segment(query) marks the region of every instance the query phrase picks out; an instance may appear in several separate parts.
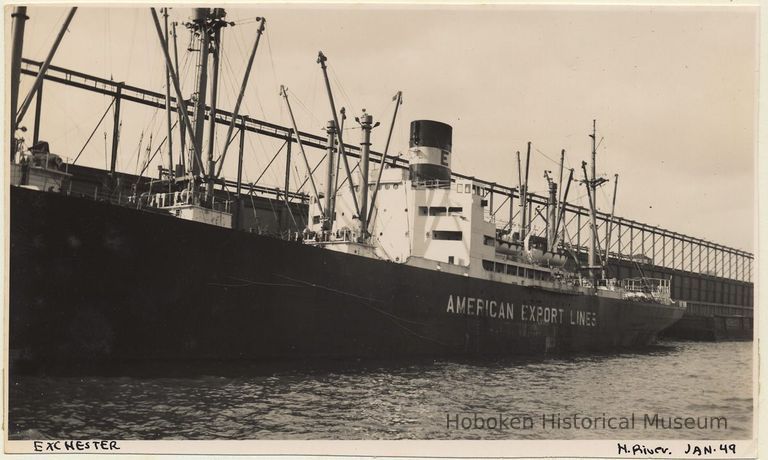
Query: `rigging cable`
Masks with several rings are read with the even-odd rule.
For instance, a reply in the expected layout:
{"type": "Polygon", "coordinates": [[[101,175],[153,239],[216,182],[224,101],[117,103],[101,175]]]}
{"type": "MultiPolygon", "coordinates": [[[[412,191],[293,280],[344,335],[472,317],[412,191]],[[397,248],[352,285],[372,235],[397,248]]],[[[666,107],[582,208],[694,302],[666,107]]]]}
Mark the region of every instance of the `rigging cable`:
{"type": "Polygon", "coordinates": [[[87,139],[85,143],[72,163],[74,165],[77,161],[85,149],[102,122],[105,118],[115,101],[113,98],[112,101],[103,114],[96,126],[87,139]]]}
{"type": "Polygon", "coordinates": [[[299,104],[310,116],[313,120],[316,123],[321,126],[324,124],[315,116],[315,115],[303,102],[296,94],[295,92],[291,92],[291,95],[299,104]]]}
{"type": "Polygon", "coordinates": [[[559,161],[557,161],[553,159],[540,150],[538,148],[534,147],[534,150],[543,156],[550,161],[556,164],[557,165],[559,165],[559,161]]]}
{"type": "Polygon", "coordinates": [[[258,184],[259,181],[267,171],[277,157],[280,153],[286,146],[289,141],[285,141],[283,144],[277,151],[257,179],[256,179],[254,183],[258,184]]]}
{"type": "MultiPolygon", "coordinates": [[[[267,44],[271,67],[272,72],[275,86],[276,88],[278,85],[278,79],[276,73],[276,68],[274,62],[273,55],[271,47],[270,31],[268,29],[264,31],[267,44]]],[[[282,103],[281,108],[282,110],[282,103]]]]}
{"type": "Polygon", "coordinates": [[[338,91],[341,95],[347,102],[346,107],[349,108],[351,113],[356,113],[360,112],[355,108],[358,107],[354,104],[352,102],[345,90],[343,86],[334,69],[334,67],[329,65],[330,72],[339,91],[338,91]]]}
{"type": "MultiPolygon", "coordinates": [[[[231,63],[226,54],[223,54],[225,65],[233,77],[235,72],[233,71],[231,63]]],[[[258,92],[254,91],[257,101],[257,103],[261,111],[262,118],[266,118],[266,114],[264,110],[260,100],[258,96],[258,92]]],[[[257,139],[260,145],[262,153],[268,150],[265,146],[261,136],[257,136],[257,139]]],[[[242,103],[247,113],[250,113],[250,108],[248,104],[247,100],[244,99],[242,103]]],[[[254,154],[255,156],[255,149],[253,149],[253,144],[251,139],[249,136],[248,140],[254,154]]],[[[275,182],[272,184],[279,182],[273,170],[271,173],[275,182]]]]}

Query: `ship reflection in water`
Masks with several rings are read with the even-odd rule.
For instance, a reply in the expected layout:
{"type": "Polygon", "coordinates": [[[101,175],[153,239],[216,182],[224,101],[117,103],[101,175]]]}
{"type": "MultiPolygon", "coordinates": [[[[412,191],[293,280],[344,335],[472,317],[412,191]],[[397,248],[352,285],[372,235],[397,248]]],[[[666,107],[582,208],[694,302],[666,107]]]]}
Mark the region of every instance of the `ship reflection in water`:
{"type": "Polygon", "coordinates": [[[752,343],[721,343],[667,342],[644,353],[572,356],[566,358],[476,363],[438,362],[383,367],[357,364],[309,371],[284,370],[232,373],[233,369],[194,378],[150,377],[20,377],[10,380],[10,439],[292,439],[571,439],[575,438],[630,439],[744,439],[752,437],[752,343]],[[625,417],[635,413],[635,429],[555,429],[542,427],[542,416],[625,417]],[[533,418],[533,428],[462,429],[452,424],[456,415],[500,418],[527,415],[533,418]],[[643,426],[645,414],[667,417],[692,417],[702,424],[716,417],[727,419],[727,426],[689,429],[665,429],[643,426]]]}

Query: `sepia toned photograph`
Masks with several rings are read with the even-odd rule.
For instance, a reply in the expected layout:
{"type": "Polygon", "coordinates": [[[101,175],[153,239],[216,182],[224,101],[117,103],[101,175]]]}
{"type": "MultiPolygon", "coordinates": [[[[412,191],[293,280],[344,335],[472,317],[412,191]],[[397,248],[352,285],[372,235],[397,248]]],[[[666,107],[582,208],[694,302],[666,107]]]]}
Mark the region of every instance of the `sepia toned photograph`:
{"type": "MultiPolygon", "coordinates": [[[[603,456],[748,457],[756,435],[755,283],[759,11],[756,6],[316,4],[136,5],[5,5],[6,149],[5,223],[6,451],[115,453],[184,452],[184,441],[403,441],[435,440],[534,441],[530,456],[552,454],[550,441],[574,441],[572,455],[589,452],[589,441],[607,441],[603,456]]],[[[263,453],[279,453],[262,444],[248,444],[263,453]]]]}

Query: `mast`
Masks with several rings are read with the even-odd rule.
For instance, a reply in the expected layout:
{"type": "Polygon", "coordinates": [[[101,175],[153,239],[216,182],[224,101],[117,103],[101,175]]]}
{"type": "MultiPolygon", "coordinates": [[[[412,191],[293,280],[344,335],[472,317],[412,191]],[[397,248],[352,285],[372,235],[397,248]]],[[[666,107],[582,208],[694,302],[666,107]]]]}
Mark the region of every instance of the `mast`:
{"type": "Polygon", "coordinates": [[[584,182],[587,186],[590,211],[591,234],[589,247],[588,260],[588,268],[594,279],[595,276],[594,269],[599,268],[596,264],[598,247],[597,238],[596,203],[596,190],[598,186],[607,181],[605,178],[596,179],[596,120],[593,120],[593,130],[590,136],[592,140],[591,171],[591,180],[587,173],[587,162],[582,162],[582,167],[584,175],[584,182]]]}
{"type": "Polygon", "coordinates": [[[327,170],[326,174],[325,207],[326,212],[324,217],[323,230],[327,231],[331,231],[333,227],[333,196],[335,193],[335,170],[336,170],[334,154],[335,148],[334,144],[336,132],[334,120],[329,120],[326,127],[327,139],[327,161],[326,159],[327,170]]]}
{"type": "MultiPolygon", "coordinates": [[[[208,145],[206,159],[207,182],[206,189],[206,194],[210,200],[213,192],[214,166],[213,153],[215,145],[215,136],[218,89],[220,46],[221,31],[220,28],[213,28],[213,45],[212,49],[213,59],[213,76],[211,90],[211,99],[209,115],[208,145]]],[[[223,9],[216,9],[215,11],[221,11],[222,18],[225,13],[223,9]]]]}
{"type": "Polygon", "coordinates": [[[589,180],[589,178],[586,167],[587,167],[587,163],[582,161],[582,168],[584,175],[584,182],[587,187],[589,205],[590,215],[590,230],[591,228],[588,252],[588,269],[592,275],[595,267],[596,237],[596,218],[593,200],[594,189],[593,182],[589,180]]]}
{"type": "MultiPolygon", "coordinates": [[[[167,153],[166,160],[168,171],[169,180],[172,176],[174,167],[173,160],[173,148],[172,125],[172,112],[170,98],[170,72],[166,62],[165,71],[165,104],[167,128],[167,153]]],[[[169,34],[168,13],[168,8],[163,8],[164,28],[164,34],[166,42],[165,46],[167,47],[169,34]]]]}
{"type": "Polygon", "coordinates": [[[13,21],[12,41],[11,64],[11,77],[10,112],[9,116],[10,124],[10,131],[9,136],[11,140],[10,147],[10,157],[12,163],[15,160],[16,148],[16,140],[15,138],[17,125],[16,118],[21,70],[21,61],[22,57],[25,23],[28,18],[26,15],[26,7],[22,6],[16,6],[12,15],[13,21]]]}
{"type": "Polygon", "coordinates": [[[185,25],[192,30],[199,42],[199,53],[197,61],[196,90],[193,97],[194,105],[194,110],[193,151],[191,152],[194,157],[190,160],[192,176],[196,177],[201,173],[203,134],[205,120],[205,116],[208,70],[208,62],[210,42],[210,30],[208,26],[208,21],[210,17],[210,8],[195,8],[193,20],[185,25]]]}

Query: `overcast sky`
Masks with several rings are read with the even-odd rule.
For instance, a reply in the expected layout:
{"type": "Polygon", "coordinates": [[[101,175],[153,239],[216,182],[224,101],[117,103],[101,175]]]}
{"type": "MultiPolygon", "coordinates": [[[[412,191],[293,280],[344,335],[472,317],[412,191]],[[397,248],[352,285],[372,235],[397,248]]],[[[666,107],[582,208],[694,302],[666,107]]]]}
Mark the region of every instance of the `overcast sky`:
{"type": "MultiPolygon", "coordinates": [[[[746,250],[753,250],[758,14],[754,7],[570,7],[554,6],[412,7],[332,6],[304,8],[271,6],[260,8],[229,8],[229,19],[239,24],[225,30],[219,106],[231,111],[257,29],[255,16],[267,17],[267,34],[260,46],[244,105],[247,115],[288,126],[290,121],[278,90],[280,83],[288,86],[299,129],[320,134],[330,112],[317,59],[318,49],[326,53],[337,104],[347,108],[349,128],[363,107],[383,123],[373,134],[374,149],[382,150],[394,106],[391,97],[400,89],[404,99],[394,133],[391,154],[407,150],[409,122],[426,117],[453,125],[453,170],[514,187],[517,181],[514,152],[532,140],[531,190],[544,193],[543,169],[556,171],[561,148],[567,150],[567,166],[576,168],[589,156],[592,119],[598,123],[598,174],[620,174],[617,215],[746,250]]],[[[53,64],[159,91],[164,91],[163,59],[148,9],[125,8],[79,8],[53,64]]],[[[109,98],[52,83],[45,83],[41,135],[58,154],[75,157],[110,102],[109,98]]],[[[165,136],[164,113],[125,103],[118,168],[132,173],[145,157],[137,157],[142,131],[144,148],[152,132],[154,146],[165,136]]],[[[29,7],[24,56],[42,61],[67,11],[62,8],[29,7]]],[[[255,180],[282,143],[252,133],[246,142],[246,180],[255,180]]],[[[109,114],[77,163],[102,167],[106,164],[104,132],[111,143],[112,120],[109,114]]],[[[188,53],[189,33],[181,25],[179,39],[185,97],[192,92],[193,53],[188,53]]],[[[283,184],[283,157],[260,180],[267,185],[283,184]]],[[[612,183],[598,194],[602,210],[609,210],[612,183]]],[[[172,20],[185,21],[191,10],[171,9],[172,20]]],[[[586,205],[583,186],[570,194],[575,203],[586,205]]],[[[234,149],[225,166],[225,175],[234,178],[234,149]]],[[[345,141],[359,143],[359,130],[346,130],[345,141]]],[[[323,152],[309,149],[311,163],[318,162],[323,152]]],[[[22,78],[22,98],[32,79],[22,78]]],[[[304,177],[305,171],[299,163],[292,173],[304,177]]],[[[23,123],[32,130],[32,110],[23,123]]]]}

